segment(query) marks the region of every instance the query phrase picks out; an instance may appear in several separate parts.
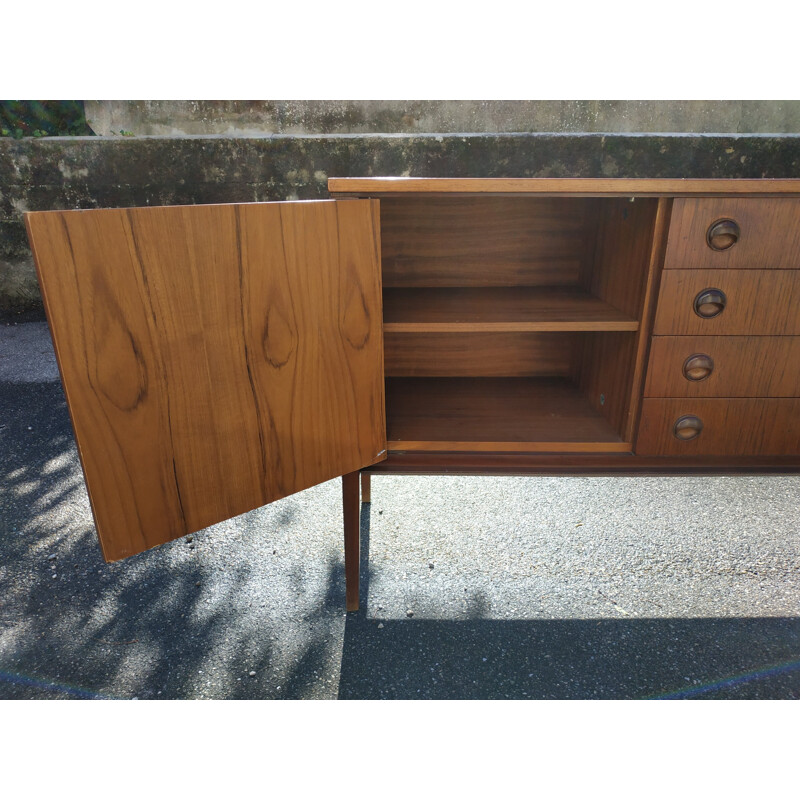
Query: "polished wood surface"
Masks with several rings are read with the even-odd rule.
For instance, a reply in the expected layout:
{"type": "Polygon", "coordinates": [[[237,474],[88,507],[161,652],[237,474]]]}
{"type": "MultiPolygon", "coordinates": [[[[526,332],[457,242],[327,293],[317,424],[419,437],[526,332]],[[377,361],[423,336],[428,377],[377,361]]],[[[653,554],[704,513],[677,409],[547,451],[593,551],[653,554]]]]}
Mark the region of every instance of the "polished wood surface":
{"type": "Polygon", "coordinates": [[[478,451],[613,452],[630,450],[630,444],[623,442],[601,414],[594,410],[571,381],[561,378],[430,378],[426,379],[388,378],[386,382],[387,430],[390,450],[478,451]]]}
{"type": "Polygon", "coordinates": [[[626,441],[632,441],[631,437],[624,439],[624,433],[630,412],[631,398],[631,383],[636,351],[635,333],[597,333],[584,336],[584,349],[575,376],[575,380],[586,402],[598,413],[605,417],[611,427],[626,441]]]}
{"type": "Polygon", "coordinates": [[[25,217],[104,557],[109,561],[128,556],[379,460],[386,450],[383,392],[378,203],[373,201],[304,202],[33,213],[25,217]]]}
{"type": "Polygon", "coordinates": [[[695,336],[689,337],[653,337],[645,393],[649,397],[800,397],[800,337],[764,336],[695,336]],[[689,357],[696,354],[706,354],[713,362],[713,368],[705,379],[697,381],[687,380],[684,376],[684,365],[689,357]]]}
{"type": "Polygon", "coordinates": [[[384,331],[388,333],[442,333],[552,331],[636,331],[639,321],[589,293],[576,288],[515,287],[511,288],[458,288],[384,289],[384,331]]]}
{"type": "Polygon", "coordinates": [[[800,473],[800,456],[670,456],[644,456],[627,453],[594,454],[500,453],[459,453],[391,452],[386,459],[367,468],[369,473],[420,475],[490,475],[627,477],[681,475],[780,475],[800,473]]]}
{"type": "Polygon", "coordinates": [[[656,281],[667,224],[670,200],[641,199],[631,203],[628,199],[607,199],[602,202],[595,253],[592,259],[592,269],[587,278],[587,286],[593,294],[637,320],[646,320],[646,326],[640,325],[635,334],[606,333],[585,337],[583,358],[575,378],[588,400],[609,422],[625,441],[632,441],[641,390],[645,349],[643,345],[652,318],[656,281]]]}
{"type": "Polygon", "coordinates": [[[641,317],[645,288],[648,279],[656,213],[660,201],[652,199],[640,199],[632,202],[628,199],[609,199],[601,202],[596,247],[591,263],[591,270],[587,287],[590,293],[637,320],[641,317]]]}
{"type": "Polygon", "coordinates": [[[579,352],[582,348],[584,334],[567,332],[521,333],[402,333],[384,332],[384,366],[386,377],[511,377],[566,376],[570,375],[579,352]]]}
{"type": "Polygon", "coordinates": [[[800,269],[800,198],[692,198],[674,200],[671,229],[666,251],[665,269],[719,268],[726,269],[800,269]],[[707,242],[709,230],[719,220],[734,221],[739,230],[737,242],[722,250],[712,249],[707,242]]]}
{"type": "Polygon", "coordinates": [[[371,475],[367,472],[361,472],[361,499],[362,503],[371,503],[371,475]]]}
{"type": "Polygon", "coordinates": [[[800,399],[722,398],[657,399],[648,398],[643,401],[641,418],[635,452],[641,455],[730,455],[734,456],[797,455],[800,451],[800,399]],[[685,441],[676,437],[674,430],[676,422],[684,416],[697,417],[702,423],[702,430],[696,438],[685,441]]]}
{"type": "Polygon", "coordinates": [[[359,472],[351,472],[342,476],[343,519],[345,571],[346,611],[357,611],[359,607],[360,559],[360,513],[359,490],[359,472]]]}
{"type": "Polygon", "coordinates": [[[680,270],[663,270],[653,333],[657,335],[800,335],[800,270],[716,270],[712,269],[680,270]],[[695,298],[708,288],[720,289],[727,295],[725,310],[717,316],[707,319],[697,316],[693,309],[695,298]]]}
{"type": "Polygon", "coordinates": [[[577,284],[594,241],[599,201],[564,198],[448,197],[442,198],[414,197],[381,200],[382,262],[384,287],[513,286],[560,286],[577,284]]]}
{"type": "Polygon", "coordinates": [[[471,194],[495,193],[601,197],[636,196],[735,195],[759,196],[778,195],[800,195],[800,179],[740,179],[624,178],[423,178],[401,177],[346,177],[328,179],[328,190],[333,193],[365,195],[376,197],[418,193],[471,194]]]}
{"type": "Polygon", "coordinates": [[[659,198],[655,217],[645,285],[643,291],[643,299],[639,330],[636,339],[636,351],[634,355],[634,365],[631,383],[631,400],[626,418],[621,429],[621,436],[628,441],[634,441],[639,419],[650,339],[649,332],[652,328],[653,322],[655,316],[666,242],[669,231],[673,201],[671,198],[659,198]]]}

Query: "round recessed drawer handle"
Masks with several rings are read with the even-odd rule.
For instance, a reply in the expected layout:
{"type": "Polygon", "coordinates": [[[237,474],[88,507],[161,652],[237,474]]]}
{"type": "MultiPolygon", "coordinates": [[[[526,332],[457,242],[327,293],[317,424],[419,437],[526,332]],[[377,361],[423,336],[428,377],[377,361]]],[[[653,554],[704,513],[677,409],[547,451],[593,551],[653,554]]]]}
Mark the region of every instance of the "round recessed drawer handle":
{"type": "Polygon", "coordinates": [[[699,418],[693,415],[686,415],[679,418],[675,423],[673,429],[673,433],[676,438],[682,441],[689,441],[699,436],[703,428],[703,423],[699,418]]]}
{"type": "Polygon", "coordinates": [[[709,288],[701,291],[695,298],[693,306],[696,314],[702,318],[709,319],[717,316],[723,312],[727,303],[727,299],[725,293],[721,290],[714,288],[709,288]]]}
{"type": "Polygon", "coordinates": [[[738,225],[734,220],[728,219],[723,219],[713,223],[708,229],[706,238],[708,246],[715,251],[723,251],[729,249],[737,243],[740,237],[740,229],[738,225]]]}
{"type": "Polygon", "coordinates": [[[687,380],[696,382],[707,379],[713,371],[714,367],[713,359],[708,354],[693,354],[686,359],[683,366],[683,375],[687,380]]]}

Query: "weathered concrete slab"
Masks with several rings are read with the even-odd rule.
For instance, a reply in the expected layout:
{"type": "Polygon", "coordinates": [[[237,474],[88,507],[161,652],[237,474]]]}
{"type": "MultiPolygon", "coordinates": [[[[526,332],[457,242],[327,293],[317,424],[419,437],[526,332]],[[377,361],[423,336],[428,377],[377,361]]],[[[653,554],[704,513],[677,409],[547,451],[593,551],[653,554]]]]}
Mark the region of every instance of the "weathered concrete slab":
{"type": "Polygon", "coordinates": [[[326,197],[328,176],[408,175],[434,177],[693,177],[724,178],[800,177],[800,135],[750,136],[544,134],[265,136],[248,138],[215,136],[179,138],[164,137],[0,139],[0,310],[13,311],[42,307],[21,214],[28,210],[261,201],[326,197]]]}
{"type": "Polygon", "coordinates": [[[619,100],[483,101],[344,100],[306,101],[85,101],[87,122],[98,135],[109,136],[125,131],[138,135],[177,135],[208,134],[249,135],[269,133],[307,134],[314,133],[444,133],[473,132],[496,133],[521,132],[626,132],[769,133],[800,132],[800,101],[619,100]]]}

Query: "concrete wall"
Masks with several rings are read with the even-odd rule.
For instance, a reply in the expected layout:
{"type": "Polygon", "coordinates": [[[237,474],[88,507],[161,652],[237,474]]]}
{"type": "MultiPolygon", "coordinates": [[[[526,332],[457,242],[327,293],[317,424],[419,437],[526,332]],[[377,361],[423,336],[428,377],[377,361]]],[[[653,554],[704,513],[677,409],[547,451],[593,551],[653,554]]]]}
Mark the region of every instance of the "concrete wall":
{"type": "Polygon", "coordinates": [[[138,135],[255,135],[267,133],[307,134],[318,133],[447,133],[476,132],[497,133],[520,132],[609,132],[800,133],[800,101],[86,101],[86,119],[97,135],[110,136],[123,130],[138,135]]]}
{"type": "Polygon", "coordinates": [[[0,140],[0,306],[6,313],[41,312],[41,301],[21,213],[28,210],[257,201],[326,197],[327,177],[380,175],[517,177],[800,177],[800,135],[760,136],[547,134],[479,135],[446,134],[375,136],[342,135],[231,137],[215,136],[184,138],[91,137],[0,140]]]}

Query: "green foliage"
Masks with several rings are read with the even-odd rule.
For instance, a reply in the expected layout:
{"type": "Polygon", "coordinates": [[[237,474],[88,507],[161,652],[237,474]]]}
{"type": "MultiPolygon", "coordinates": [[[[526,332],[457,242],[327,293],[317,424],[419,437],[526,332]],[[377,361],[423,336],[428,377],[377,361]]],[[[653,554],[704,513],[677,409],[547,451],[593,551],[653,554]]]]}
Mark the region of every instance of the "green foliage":
{"type": "Polygon", "coordinates": [[[95,135],[86,122],[83,101],[0,101],[0,135],[19,139],[24,137],[71,136],[95,135]]]}

